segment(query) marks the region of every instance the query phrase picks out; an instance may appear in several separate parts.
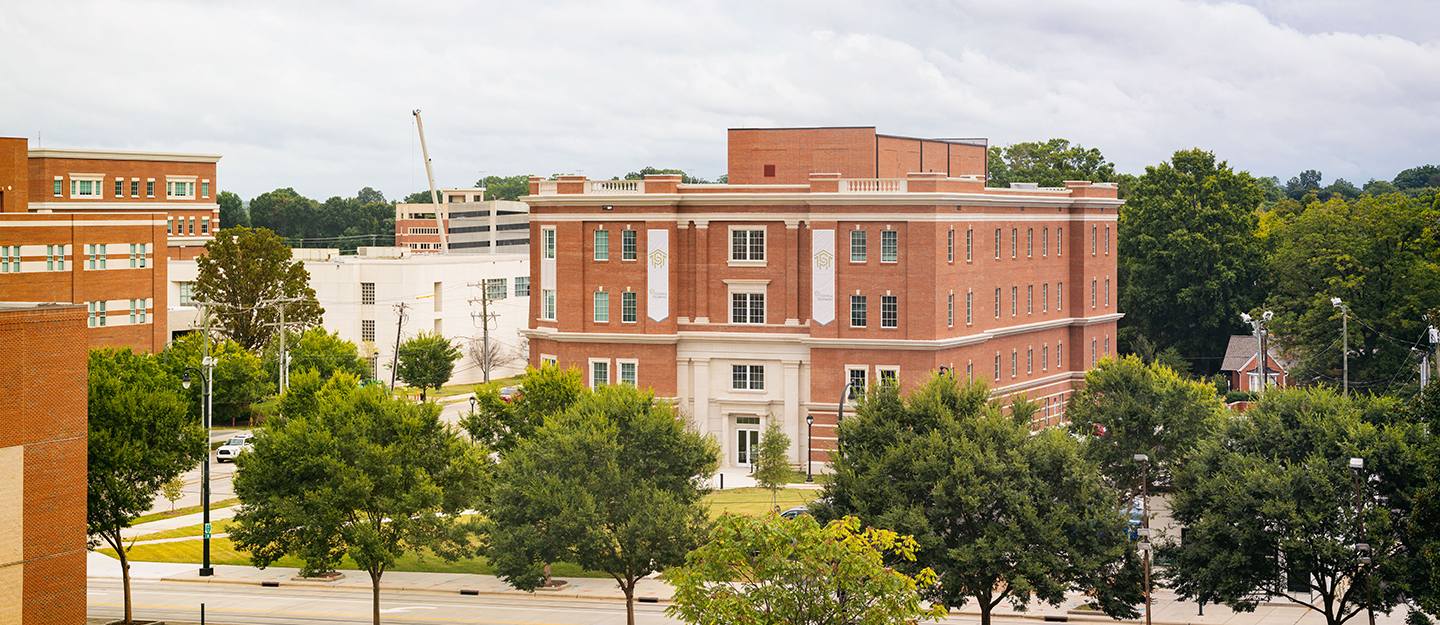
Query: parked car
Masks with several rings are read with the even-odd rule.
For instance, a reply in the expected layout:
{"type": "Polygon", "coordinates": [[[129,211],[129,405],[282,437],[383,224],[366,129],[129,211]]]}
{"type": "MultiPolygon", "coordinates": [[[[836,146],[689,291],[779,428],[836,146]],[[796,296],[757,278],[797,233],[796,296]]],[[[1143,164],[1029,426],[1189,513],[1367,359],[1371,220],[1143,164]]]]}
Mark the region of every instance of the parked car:
{"type": "Polygon", "coordinates": [[[242,453],[253,449],[251,442],[253,438],[252,434],[244,433],[246,434],[238,434],[232,437],[224,444],[216,450],[216,461],[219,462],[233,461],[242,453]]]}
{"type": "Polygon", "coordinates": [[[808,507],[807,505],[798,505],[786,510],[779,515],[790,520],[804,514],[809,514],[808,507]]]}
{"type": "Polygon", "coordinates": [[[521,386],[508,386],[502,388],[500,391],[500,396],[503,401],[507,403],[511,403],[522,396],[521,386]]]}

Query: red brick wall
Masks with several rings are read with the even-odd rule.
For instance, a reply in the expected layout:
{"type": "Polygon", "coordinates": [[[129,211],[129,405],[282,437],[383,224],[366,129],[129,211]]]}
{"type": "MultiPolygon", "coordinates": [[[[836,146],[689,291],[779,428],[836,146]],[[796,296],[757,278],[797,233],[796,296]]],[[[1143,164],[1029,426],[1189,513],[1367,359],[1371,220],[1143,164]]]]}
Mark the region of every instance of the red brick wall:
{"type": "Polygon", "coordinates": [[[212,204],[216,202],[218,191],[215,163],[161,161],[43,158],[29,158],[30,202],[70,202],[123,203],[166,202],[181,206],[185,204],[212,204]],[[101,199],[69,198],[71,173],[82,174],[104,174],[101,199]],[[166,198],[166,175],[177,176],[195,176],[195,197],[191,199],[166,198]],[[124,193],[121,198],[113,195],[115,177],[124,177],[124,193]],[[53,192],[53,180],[58,176],[62,178],[62,196],[56,197],[53,192]],[[139,197],[130,194],[131,178],[139,178],[139,197]],[[153,178],[155,183],[154,196],[147,195],[147,181],[153,178]],[[202,183],[208,179],[210,185],[209,197],[202,197],[202,183]]]}
{"type": "Polygon", "coordinates": [[[840,173],[845,178],[876,178],[876,133],[873,127],[831,128],[759,129],[730,129],[728,141],[729,157],[728,180],[731,185],[756,184],[807,184],[811,173],[840,173]],[[764,176],[766,165],[775,165],[775,177],[764,176]]]}
{"type": "Polygon", "coordinates": [[[0,212],[26,212],[28,208],[29,186],[28,139],[0,137],[0,212]]]}
{"type": "Polygon", "coordinates": [[[0,342],[9,347],[8,357],[0,362],[0,379],[7,380],[6,392],[0,395],[0,421],[9,425],[0,429],[0,448],[24,444],[24,624],[82,623],[86,613],[85,580],[86,554],[86,413],[87,357],[85,311],[78,307],[9,309],[0,308],[0,342]]]}

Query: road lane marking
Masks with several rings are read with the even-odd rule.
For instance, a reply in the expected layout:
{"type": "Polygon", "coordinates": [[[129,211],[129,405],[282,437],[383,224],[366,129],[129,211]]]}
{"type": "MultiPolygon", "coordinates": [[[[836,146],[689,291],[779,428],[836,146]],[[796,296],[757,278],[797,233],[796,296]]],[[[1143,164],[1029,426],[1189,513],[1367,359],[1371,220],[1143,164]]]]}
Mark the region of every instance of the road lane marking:
{"type": "MultiPolygon", "coordinates": [[[[533,621],[504,621],[431,617],[396,615],[392,619],[419,621],[431,621],[442,620],[446,622],[473,623],[492,625],[577,625],[573,623],[545,623],[533,621]]],[[[319,617],[338,617],[352,619],[362,615],[338,613],[303,612],[232,608],[223,610],[217,609],[209,610],[218,614],[222,612],[241,612],[259,614],[289,615],[319,617]]],[[[161,609],[169,610],[180,609],[185,609],[189,606],[168,606],[137,604],[132,604],[132,608],[161,609]]],[[[90,606],[123,607],[123,604],[98,603],[89,603],[90,606]]]]}

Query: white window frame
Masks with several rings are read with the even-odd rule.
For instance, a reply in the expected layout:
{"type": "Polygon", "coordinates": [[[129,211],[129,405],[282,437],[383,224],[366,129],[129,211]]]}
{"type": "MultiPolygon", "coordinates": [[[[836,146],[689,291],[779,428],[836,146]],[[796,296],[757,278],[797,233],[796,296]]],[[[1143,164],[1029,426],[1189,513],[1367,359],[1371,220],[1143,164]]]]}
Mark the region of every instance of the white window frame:
{"type": "Polygon", "coordinates": [[[854,328],[864,328],[868,327],[868,296],[857,294],[851,294],[849,298],[849,305],[848,310],[850,323],[849,327],[854,328]],[[857,316],[857,310],[859,311],[859,315],[857,316]],[[860,323],[857,324],[857,319],[860,323]],[[857,302],[859,306],[857,309],[857,302]]]}
{"type": "Polygon", "coordinates": [[[954,303],[955,297],[953,291],[947,295],[947,327],[954,327],[954,303]]]}
{"type": "MultiPolygon", "coordinates": [[[[858,371],[860,374],[862,385],[859,389],[857,395],[863,394],[867,390],[870,385],[870,367],[862,364],[847,364],[845,367],[845,376],[843,380],[848,386],[855,378],[854,373],[858,371]]],[[[847,397],[845,400],[854,403],[852,399],[847,397]]]]}
{"type": "Polygon", "coordinates": [[[998,260],[1001,259],[1002,249],[1002,229],[998,227],[995,231],[995,254],[994,258],[998,260]]]}
{"type": "Polygon", "coordinates": [[[610,318],[609,311],[609,307],[610,293],[603,290],[598,290],[593,292],[592,302],[593,316],[594,323],[608,323],[610,318]]]}
{"type": "Polygon", "coordinates": [[[64,197],[64,176],[54,176],[53,193],[54,197],[64,197]]]}
{"type": "Polygon", "coordinates": [[[556,321],[556,289],[542,289],[540,319],[547,321],[556,321]]]}
{"type": "Polygon", "coordinates": [[[767,262],[769,237],[767,225],[759,224],[751,225],[732,225],[727,228],[727,244],[729,248],[727,252],[728,266],[735,267],[765,267],[767,262]],[[737,233],[745,232],[745,251],[742,258],[737,258],[737,252],[735,248],[737,233]],[[759,258],[754,258],[754,244],[749,233],[760,232],[759,258]]]}
{"type": "Polygon", "coordinates": [[[103,187],[105,180],[104,174],[71,173],[68,177],[70,181],[70,199],[76,199],[97,200],[104,199],[103,187]],[[88,183],[83,187],[91,193],[81,193],[81,182],[88,183]]]}
{"type": "Polygon", "coordinates": [[[631,291],[621,292],[621,323],[638,323],[638,293],[631,291]]]}
{"type": "Polygon", "coordinates": [[[593,259],[596,261],[608,261],[610,258],[610,250],[609,231],[602,228],[594,229],[592,238],[593,242],[593,259]]]}
{"type": "Polygon", "coordinates": [[[881,296],[881,329],[887,328],[892,329],[898,328],[899,312],[899,296],[887,294],[881,296]]]}
{"type": "Polygon", "coordinates": [[[1049,293],[1049,287],[1048,283],[1042,283],[1042,313],[1048,313],[1049,293]]]}
{"type": "Polygon", "coordinates": [[[66,258],[66,245],[46,245],[47,265],[47,271],[64,271],[66,258]]]}
{"type": "Polygon", "coordinates": [[[850,257],[850,263],[864,263],[868,261],[868,235],[866,230],[857,228],[850,231],[849,239],[850,257]]]}
{"type": "Polygon", "coordinates": [[[766,368],[764,364],[742,363],[731,363],[731,390],[734,391],[763,393],[766,389],[766,368]],[[738,379],[737,374],[743,375],[744,379],[743,386],[737,386],[738,379]],[[756,375],[757,368],[759,372],[758,385],[756,375]]]}
{"type": "Polygon", "coordinates": [[[1063,228],[1057,227],[1056,242],[1056,256],[1058,257],[1062,256],[1063,246],[1062,242],[1063,240],[1063,228]]]}
{"type": "Polygon", "coordinates": [[[953,227],[947,231],[947,262],[954,263],[955,238],[955,231],[953,227]]]}
{"type": "Polygon", "coordinates": [[[728,307],[726,318],[730,324],[745,325],[765,325],[768,321],[768,306],[770,302],[768,295],[768,285],[771,280],[737,279],[728,279],[724,281],[727,286],[726,306],[728,307]],[[752,321],[748,311],[752,310],[751,298],[747,298],[747,315],[745,321],[736,321],[734,313],[735,295],[759,295],[763,303],[761,310],[762,314],[759,322],[752,321]]]}
{"type": "Polygon", "coordinates": [[[191,200],[196,198],[195,190],[197,176],[174,176],[166,175],[166,199],[191,200]]]}
{"type": "Polygon", "coordinates": [[[973,229],[967,229],[966,240],[966,262],[973,262],[973,229]]]}
{"type": "Polygon", "coordinates": [[[638,257],[638,236],[637,231],[627,228],[621,232],[622,261],[636,261],[638,257]]]}
{"type": "Polygon", "coordinates": [[[973,291],[967,291],[966,296],[966,325],[968,326],[973,324],[973,291]]]}
{"type": "Polygon", "coordinates": [[[898,263],[899,247],[898,231],[887,229],[881,231],[881,263],[898,263]]]}
{"type": "Polygon", "coordinates": [[[21,266],[20,261],[21,257],[20,246],[14,246],[0,245],[0,273],[12,273],[12,266],[14,274],[21,272],[21,266]]]}
{"type": "Polygon", "coordinates": [[[530,276],[517,276],[514,280],[515,297],[526,297],[530,296],[530,276]]]}
{"type": "Polygon", "coordinates": [[[901,367],[893,365],[875,365],[875,383],[882,386],[888,378],[894,379],[894,384],[899,385],[900,381],[899,375],[901,367]]]}
{"type": "Polygon", "coordinates": [[[540,354],[540,364],[542,368],[547,364],[558,367],[558,356],[551,354],[540,354]]]}
{"type": "Polygon", "coordinates": [[[603,385],[611,385],[613,379],[611,375],[610,359],[604,359],[590,358],[588,360],[586,380],[589,387],[593,389],[602,385],[598,380],[596,374],[598,371],[596,365],[603,365],[605,372],[605,379],[603,385]]]}
{"type": "Polygon", "coordinates": [[[615,361],[615,379],[617,384],[628,384],[634,387],[638,387],[638,359],[623,359],[617,358],[615,361]],[[625,370],[627,365],[630,367],[629,380],[626,379],[626,374],[625,370]]]}
{"type": "Polygon", "coordinates": [[[1033,258],[1033,227],[1027,229],[1027,258],[1033,258]]]}
{"type": "Polygon", "coordinates": [[[552,226],[546,227],[542,226],[541,231],[541,260],[554,260],[556,257],[556,229],[552,226]]]}

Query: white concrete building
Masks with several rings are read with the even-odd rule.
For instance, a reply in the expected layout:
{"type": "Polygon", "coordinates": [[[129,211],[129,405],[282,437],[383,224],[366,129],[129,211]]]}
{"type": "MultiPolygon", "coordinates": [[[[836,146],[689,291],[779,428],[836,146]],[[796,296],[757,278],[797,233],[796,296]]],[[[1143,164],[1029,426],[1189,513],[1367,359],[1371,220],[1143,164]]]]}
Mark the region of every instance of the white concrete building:
{"type": "MultiPolygon", "coordinates": [[[[370,358],[377,379],[390,381],[398,328],[401,343],[423,331],[433,331],[449,338],[461,347],[463,358],[457,361],[451,384],[483,382],[481,311],[488,308],[492,380],[522,373],[528,359],[527,346],[519,331],[526,327],[529,308],[529,255],[520,254],[452,255],[410,255],[408,248],[361,248],[359,254],[343,256],[333,249],[293,249],[295,257],[304,261],[319,303],[325,311],[322,327],[359,346],[362,356],[370,358]],[[482,307],[482,286],[488,283],[489,301],[482,307]],[[405,304],[405,320],[400,324],[400,304],[405,304]]],[[[196,275],[195,261],[170,261],[171,332],[189,330],[196,313],[186,294],[196,275]]]]}

